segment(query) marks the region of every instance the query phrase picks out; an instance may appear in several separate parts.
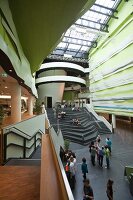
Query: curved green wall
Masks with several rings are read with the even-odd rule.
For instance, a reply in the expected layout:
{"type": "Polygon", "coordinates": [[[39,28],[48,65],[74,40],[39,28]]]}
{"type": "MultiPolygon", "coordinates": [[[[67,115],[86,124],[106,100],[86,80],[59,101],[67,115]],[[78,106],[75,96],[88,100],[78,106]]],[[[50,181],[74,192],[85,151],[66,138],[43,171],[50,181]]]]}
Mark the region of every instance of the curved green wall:
{"type": "Polygon", "coordinates": [[[34,95],[37,96],[35,85],[35,80],[33,76],[33,72],[37,71],[44,59],[53,49],[57,44],[64,33],[71,24],[88,9],[89,9],[94,2],[94,0],[79,0],[77,3],[77,0],[45,0],[10,0],[0,0],[0,49],[7,55],[11,62],[18,76],[23,79],[26,85],[31,88],[34,95]]]}

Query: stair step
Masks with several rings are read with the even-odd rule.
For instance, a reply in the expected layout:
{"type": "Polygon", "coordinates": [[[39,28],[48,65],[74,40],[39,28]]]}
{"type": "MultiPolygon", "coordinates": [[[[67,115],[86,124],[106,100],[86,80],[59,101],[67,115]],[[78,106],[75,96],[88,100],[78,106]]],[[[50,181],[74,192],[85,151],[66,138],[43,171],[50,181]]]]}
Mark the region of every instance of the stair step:
{"type": "MultiPolygon", "coordinates": [[[[110,131],[103,122],[96,119],[91,112],[90,112],[85,108],[81,108],[81,110],[79,111],[72,111],[72,109],[68,108],[64,108],[66,109],[63,109],[66,113],[66,116],[62,119],[59,120],[59,122],[57,122],[57,118],[55,118],[55,117],[52,110],[49,109],[48,112],[48,117],[51,124],[52,124],[56,132],[58,128],[58,126],[56,125],[54,125],[59,123],[60,128],[65,139],[66,138],[74,142],[81,143],[82,143],[82,139],[82,135],[84,135],[84,141],[83,143],[85,144],[89,143],[92,139],[94,140],[97,136],[98,134],[102,134],[111,133],[110,131]],[[78,118],[80,121],[81,125],[78,126],[73,124],[71,120],[75,118],[78,118]]],[[[62,111],[63,110],[59,108],[58,112],[62,111]]]]}
{"type": "Polygon", "coordinates": [[[4,165],[9,166],[40,166],[41,162],[41,160],[39,159],[11,159],[4,165]]]}

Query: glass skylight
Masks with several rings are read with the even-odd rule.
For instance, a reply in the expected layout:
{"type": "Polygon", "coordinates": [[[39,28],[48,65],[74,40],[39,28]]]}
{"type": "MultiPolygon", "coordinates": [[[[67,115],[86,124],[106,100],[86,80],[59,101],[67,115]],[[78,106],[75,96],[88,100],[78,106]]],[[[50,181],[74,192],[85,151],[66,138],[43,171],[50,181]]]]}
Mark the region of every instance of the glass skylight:
{"type": "Polygon", "coordinates": [[[70,44],[69,44],[68,48],[71,49],[79,50],[81,46],[80,45],[70,44]]]}
{"type": "Polygon", "coordinates": [[[116,18],[115,16],[115,12],[118,5],[121,1],[122,0],[96,0],[94,5],[81,17],[67,30],[62,40],[58,45],[57,48],[53,51],[51,55],[55,55],[59,54],[59,56],[61,56],[69,52],[73,57],[74,58],[78,58],[79,55],[84,57],[84,55],[83,54],[88,52],[91,48],[95,48],[97,45],[96,39],[101,35],[99,34],[105,34],[108,32],[108,28],[107,24],[109,20],[111,17],[116,18]]]}

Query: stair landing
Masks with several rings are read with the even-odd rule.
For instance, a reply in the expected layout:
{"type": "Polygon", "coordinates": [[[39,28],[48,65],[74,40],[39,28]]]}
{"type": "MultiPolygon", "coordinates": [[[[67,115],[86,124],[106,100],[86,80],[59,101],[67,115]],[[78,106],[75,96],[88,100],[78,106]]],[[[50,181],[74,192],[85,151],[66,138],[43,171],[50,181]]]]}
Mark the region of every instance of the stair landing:
{"type": "Polygon", "coordinates": [[[3,200],[39,200],[40,198],[40,167],[38,166],[2,166],[4,167],[0,167],[0,199],[3,200]]]}

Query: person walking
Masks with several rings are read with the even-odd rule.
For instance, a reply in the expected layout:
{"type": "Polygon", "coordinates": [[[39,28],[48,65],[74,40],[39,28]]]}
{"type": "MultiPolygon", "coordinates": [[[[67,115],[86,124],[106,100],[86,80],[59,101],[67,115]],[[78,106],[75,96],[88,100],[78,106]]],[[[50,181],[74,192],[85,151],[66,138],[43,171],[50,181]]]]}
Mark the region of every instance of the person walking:
{"type": "Polygon", "coordinates": [[[88,167],[86,163],[86,158],[82,158],[82,163],[81,168],[84,180],[86,179],[86,173],[88,173],[88,167]]]}
{"type": "Polygon", "coordinates": [[[91,180],[88,179],[84,180],[84,184],[83,189],[84,195],[83,200],[94,200],[93,190],[91,186],[90,185],[90,181],[91,180]]]}
{"type": "Polygon", "coordinates": [[[105,154],[104,150],[104,146],[101,147],[103,148],[99,148],[99,166],[102,167],[103,167],[103,158],[105,154]]]}
{"type": "Polygon", "coordinates": [[[108,178],[107,185],[107,191],[106,189],[107,196],[109,200],[113,200],[113,180],[109,179],[108,178]]]}

